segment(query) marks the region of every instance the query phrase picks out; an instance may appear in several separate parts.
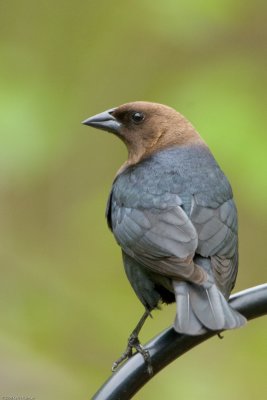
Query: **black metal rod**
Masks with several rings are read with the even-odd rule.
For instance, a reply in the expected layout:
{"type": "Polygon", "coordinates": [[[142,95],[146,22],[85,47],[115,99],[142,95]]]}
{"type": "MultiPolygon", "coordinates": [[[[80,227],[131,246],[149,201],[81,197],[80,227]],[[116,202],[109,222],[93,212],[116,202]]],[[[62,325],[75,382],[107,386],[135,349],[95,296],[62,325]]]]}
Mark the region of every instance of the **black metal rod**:
{"type": "MultiPolygon", "coordinates": [[[[151,377],[148,373],[146,364],[144,362],[143,358],[140,354],[136,354],[130,359],[115,373],[109,378],[93,397],[92,400],[127,400],[132,398],[134,394],[160,371],[166,366],[183,354],[216,334],[214,331],[210,331],[200,336],[191,336],[179,334],[172,328],[168,328],[144,346],[149,350],[153,367],[154,375],[151,377]]],[[[249,320],[265,315],[267,315],[267,284],[263,284],[243,291],[231,296],[230,301],[231,305],[249,320]]]]}

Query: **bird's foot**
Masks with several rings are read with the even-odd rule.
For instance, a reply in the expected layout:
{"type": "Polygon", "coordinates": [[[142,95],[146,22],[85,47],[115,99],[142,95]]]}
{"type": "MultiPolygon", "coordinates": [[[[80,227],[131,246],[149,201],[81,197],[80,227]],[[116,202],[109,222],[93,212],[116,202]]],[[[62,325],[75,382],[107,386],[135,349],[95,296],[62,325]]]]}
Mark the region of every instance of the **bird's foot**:
{"type": "Polygon", "coordinates": [[[120,365],[126,360],[132,357],[133,355],[133,348],[138,353],[142,355],[147,366],[147,370],[150,376],[154,375],[153,374],[153,369],[150,356],[149,351],[144,348],[141,344],[137,335],[133,332],[130,336],[128,340],[128,344],[126,349],[125,351],[120,358],[115,361],[112,366],[112,372],[115,372],[119,366],[120,365]]]}

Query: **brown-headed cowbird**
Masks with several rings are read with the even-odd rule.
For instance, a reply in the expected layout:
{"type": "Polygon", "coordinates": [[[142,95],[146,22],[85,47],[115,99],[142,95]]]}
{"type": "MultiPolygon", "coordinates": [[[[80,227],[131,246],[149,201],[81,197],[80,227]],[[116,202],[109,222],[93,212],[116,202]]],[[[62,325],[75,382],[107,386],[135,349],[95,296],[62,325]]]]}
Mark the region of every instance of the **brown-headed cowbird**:
{"type": "Polygon", "coordinates": [[[227,301],[234,286],[237,274],[238,260],[237,214],[230,184],[205,143],[190,123],[182,115],[171,108],[164,105],[146,102],[132,102],[104,112],[87,119],[84,124],[114,133],[124,142],[128,150],[128,159],[119,170],[115,178],[109,198],[106,213],[108,224],[122,250],[123,262],[128,279],[146,311],[130,337],[127,349],[120,359],[114,364],[114,368],[122,361],[132,355],[132,348],[136,348],[149,362],[149,355],[139,343],[138,334],[146,318],[161,302],[170,303],[175,301],[177,309],[173,328],[178,332],[189,335],[200,335],[208,329],[218,331],[240,327],[246,322],[245,318],[232,308],[227,301]]]}

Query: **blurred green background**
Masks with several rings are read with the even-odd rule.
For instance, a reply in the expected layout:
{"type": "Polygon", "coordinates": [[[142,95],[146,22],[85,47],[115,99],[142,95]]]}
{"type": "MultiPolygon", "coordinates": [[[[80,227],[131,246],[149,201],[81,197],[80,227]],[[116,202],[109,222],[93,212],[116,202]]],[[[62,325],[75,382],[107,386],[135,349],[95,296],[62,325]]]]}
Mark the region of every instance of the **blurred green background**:
{"type": "MultiPolygon", "coordinates": [[[[94,114],[128,101],[145,100],[166,103],[187,116],[209,144],[217,159],[231,180],[239,210],[240,224],[240,271],[235,291],[266,282],[267,170],[266,156],[267,146],[267,45],[267,3],[223,0],[178,1],[170,0],[156,2],[149,0],[131,2],[119,1],[10,1],[1,1],[0,10],[0,127],[0,221],[0,396],[29,395],[39,400],[82,399],[89,398],[109,375],[111,365],[124,349],[128,335],[143,311],[124,274],[119,249],[107,227],[104,217],[105,205],[113,177],[127,155],[123,145],[113,136],[81,125],[80,121],[94,114]]],[[[265,398],[267,394],[266,371],[267,354],[266,337],[267,321],[263,318],[252,322],[246,328],[225,334],[224,340],[212,339],[169,366],[136,395],[135,399],[238,399],[265,398]]],[[[175,308],[173,304],[154,314],[155,319],[148,321],[141,335],[144,343],[173,322],[175,308]]]]}

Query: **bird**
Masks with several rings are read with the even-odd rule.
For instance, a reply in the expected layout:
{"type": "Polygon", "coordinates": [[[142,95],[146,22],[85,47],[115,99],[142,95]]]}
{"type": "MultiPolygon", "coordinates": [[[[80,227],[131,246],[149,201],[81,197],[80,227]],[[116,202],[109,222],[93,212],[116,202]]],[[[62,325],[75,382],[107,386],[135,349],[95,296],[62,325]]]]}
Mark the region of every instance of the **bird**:
{"type": "Polygon", "coordinates": [[[125,352],[113,365],[113,372],[123,362],[132,356],[134,350],[142,354],[148,366],[149,374],[153,373],[149,352],[141,345],[138,336],[145,321],[154,309],[160,308],[161,303],[176,303],[176,310],[173,328],[177,333],[187,335],[200,335],[209,330],[220,332],[224,330],[238,328],[246,324],[246,319],[227,302],[235,284],[238,268],[238,228],[237,211],[231,186],[207,145],[193,126],[184,116],[171,107],[161,104],[142,101],[135,101],[104,111],[85,120],[83,124],[115,134],[127,147],[128,157],[116,174],[107,203],[106,213],[107,223],[122,251],[122,258],[126,274],[134,291],[146,310],[129,338],[125,352]]]}

